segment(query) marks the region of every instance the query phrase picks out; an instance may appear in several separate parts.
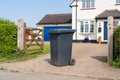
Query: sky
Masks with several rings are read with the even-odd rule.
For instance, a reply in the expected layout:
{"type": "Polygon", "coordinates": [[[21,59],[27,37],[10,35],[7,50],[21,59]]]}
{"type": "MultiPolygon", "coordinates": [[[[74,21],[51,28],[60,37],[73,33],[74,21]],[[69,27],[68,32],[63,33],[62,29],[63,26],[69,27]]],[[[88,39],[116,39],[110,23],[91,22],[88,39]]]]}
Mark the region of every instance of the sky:
{"type": "Polygon", "coordinates": [[[36,24],[38,22],[47,14],[52,14],[67,13],[71,13],[72,10],[71,9],[69,6],[72,2],[74,0],[1,0],[0,5],[0,18],[10,19],[9,20],[16,23],[17,25],[17,21],[20,19],[23,19],[26,23],[28,27],[37,27],[36,24]]]}

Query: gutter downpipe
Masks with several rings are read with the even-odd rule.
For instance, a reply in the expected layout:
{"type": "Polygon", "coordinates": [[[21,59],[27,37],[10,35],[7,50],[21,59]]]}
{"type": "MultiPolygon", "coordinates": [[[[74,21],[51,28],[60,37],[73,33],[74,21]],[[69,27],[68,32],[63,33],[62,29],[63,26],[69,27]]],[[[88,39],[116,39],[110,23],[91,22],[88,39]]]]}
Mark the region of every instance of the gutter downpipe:
{"type": "Polygon", "coordinates": [[[77,0],[75,0],[76,2],[76,18],[75,23],[76,21],[75,25],[76,23],[76,42],[77,40],[77,0]]]}

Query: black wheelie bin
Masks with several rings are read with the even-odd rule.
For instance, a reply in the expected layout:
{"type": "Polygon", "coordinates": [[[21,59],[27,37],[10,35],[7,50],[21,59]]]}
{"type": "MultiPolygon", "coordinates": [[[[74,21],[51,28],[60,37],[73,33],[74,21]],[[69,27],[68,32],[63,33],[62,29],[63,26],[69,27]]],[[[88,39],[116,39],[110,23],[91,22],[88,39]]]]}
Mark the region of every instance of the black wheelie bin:
{"type": "Polygon", "coordinates": [[[53,30],[49,32],[50,36],[50,46],[51,50],[50,51],[51,55],[50,53],[51,57],[51,63],[56,66],[61,66],[70,65],[74,65],[75,64],[75,60],[71,58],[72,54],[72,43],[73,39],[72,41],[73,35],[73,33],[77,30],[69,29],[63,29],[59,30],[53,30]]]}

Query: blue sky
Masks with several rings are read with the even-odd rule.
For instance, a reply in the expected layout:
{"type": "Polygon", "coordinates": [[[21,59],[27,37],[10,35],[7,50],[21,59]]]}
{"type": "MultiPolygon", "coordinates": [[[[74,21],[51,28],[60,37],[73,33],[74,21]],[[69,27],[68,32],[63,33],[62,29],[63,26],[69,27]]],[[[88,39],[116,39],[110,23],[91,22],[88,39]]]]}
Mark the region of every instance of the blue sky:
{"type": "Polygon", "coordinates": [[[0,18],[3,18],[8,19],[16,23],[19,20],[17,19],[22,19],[20,18],[24,19],[24,20],[27,24],[27,26],[32,27],[36,27],[36,23],[43,18],[46,14],[50,14],[65,13],[71,13],[71,8],[69,6],[73,0],[1,0],[0,5],[0,18]]]}

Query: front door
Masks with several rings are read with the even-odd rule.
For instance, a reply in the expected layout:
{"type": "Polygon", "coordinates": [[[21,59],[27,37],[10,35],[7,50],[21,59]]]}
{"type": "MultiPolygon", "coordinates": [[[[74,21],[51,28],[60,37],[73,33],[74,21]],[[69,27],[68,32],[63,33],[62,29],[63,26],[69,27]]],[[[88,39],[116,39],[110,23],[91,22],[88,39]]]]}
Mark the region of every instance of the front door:
{"type": "Polygon", "coordinates": [[[104,40],[107,40],[108,38],[108,32],[107,25],[107,21],[105,21],[104,24],[104,32],[103,37],[104,35],[104,40]]]}

